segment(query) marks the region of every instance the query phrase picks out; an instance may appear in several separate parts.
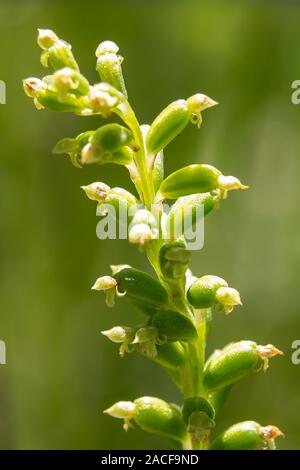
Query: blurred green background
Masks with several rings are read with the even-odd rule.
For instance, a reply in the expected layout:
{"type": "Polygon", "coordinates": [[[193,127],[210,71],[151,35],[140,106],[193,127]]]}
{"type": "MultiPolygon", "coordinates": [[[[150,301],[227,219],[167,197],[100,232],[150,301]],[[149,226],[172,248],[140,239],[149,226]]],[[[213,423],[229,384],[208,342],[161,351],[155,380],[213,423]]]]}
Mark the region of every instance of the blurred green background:
{"type": "Polygon", "coordinates": [[[291,363],[291,342],[300,338],[299,302],[300,252],[299,182],[300,170],[300,106],[291,105],[291,82],[300,78],[299,2],[217,1],[61,1],[6,1],[0,0],[0,78],[7,83],[7,104],[0,106],[1,155],[0,162],[1,243],[0,338],[7,344],[7,366],[0,366],[0,447],[4,449],[111,449],[166,448],[168,442],[139,431],[123,432],[120,422],[102,414],[101,410],[118,400],[152,394],[168,400],[180,401],[180,396],[158,366],[134,354],[119,360],[116,347],[100,335],[100,330],[142,318],[121,300],[112,311],[107,309],[102,295],[89,290],[97,276],[109,273],[109,264],[127,263],[149,270],[144,256],[124,241],[98,241],[95,234],[97,220],[94,205],[82,193],[79,186],[97,180],[133,190],[124,169],[111,166],[79,170],[71,166],[67,158],[51,155],[51,149],[58,139],[98,126],[102,120],[44,111],[38,113],[22,91],[21,80],[29,76],[41,76],[47,73],[40,65],[36,36],[37,27],[50,28],[71,43],[82,70],[91,81],[97,81],[94,51],[101,40],[112,39],[120,45],[130,98],[142,123],[150,122],[161,109],[171,101],[201,91],[218,100],[221,106],[206,112],[201,130],[191,126],[166,149],[167,172],[189,163],[200,161],[214,164],[226,174],[233,174],[251,186],[249,191],[231,194],[227,202],[207,219],[205,249],[193,255],[193,270],[199,274],[213,273],[224,277],[241,292],[244,305],[227,318],[217,314],[209,340],[209,351],[232,340],[253,339],[260,343],[272,342],[285,351],[285,358],[274,359],[267,374],[253,375],[236,386],[219,419],[218,430],[243,419],[253,419],[265,424],[277,424],[287,435],[279,444],[279,448],[300,449],[300,368],[291,363]]]}

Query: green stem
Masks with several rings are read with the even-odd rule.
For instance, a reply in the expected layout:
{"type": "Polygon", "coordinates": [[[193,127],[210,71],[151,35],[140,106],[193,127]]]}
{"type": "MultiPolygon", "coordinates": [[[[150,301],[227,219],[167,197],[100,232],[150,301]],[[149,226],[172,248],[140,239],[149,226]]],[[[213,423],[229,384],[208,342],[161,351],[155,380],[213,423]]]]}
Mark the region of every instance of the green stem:
{"type": "Polygon", "coordinates": [[[143,136],[137,119],[134,112],[131,107],[128,101],[124,99],[124,101],[115,111],[123,120],[127,124],[131,130],[133,134],[134,140],[137,146],[137,149],[135,153],[135,163],[140,177],[141,183],[137,185],[137,189],[140,193],[140,188],[142,188],[142,201],[149,210],[154,200],[154,189],[151,174],[148,169],[147,163],[146,152],[143,136]]]}

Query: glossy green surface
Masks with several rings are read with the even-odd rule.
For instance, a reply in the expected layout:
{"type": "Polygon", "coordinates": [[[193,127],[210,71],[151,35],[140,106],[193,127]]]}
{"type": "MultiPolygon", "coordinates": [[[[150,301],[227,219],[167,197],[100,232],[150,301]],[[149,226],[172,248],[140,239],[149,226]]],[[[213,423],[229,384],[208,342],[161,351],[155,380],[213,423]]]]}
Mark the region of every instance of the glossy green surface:
{"type": "Polygon", "coordinates": [[[219,170],[210,165],[204,164],[193,164],[180,169],[168,176],[162,183],[160,187],[160,194],[167,199],[175,199],[179,197],[197,193],[205,193],[216,189],[218,185],[218,177],[220,174],[219,170]]]}

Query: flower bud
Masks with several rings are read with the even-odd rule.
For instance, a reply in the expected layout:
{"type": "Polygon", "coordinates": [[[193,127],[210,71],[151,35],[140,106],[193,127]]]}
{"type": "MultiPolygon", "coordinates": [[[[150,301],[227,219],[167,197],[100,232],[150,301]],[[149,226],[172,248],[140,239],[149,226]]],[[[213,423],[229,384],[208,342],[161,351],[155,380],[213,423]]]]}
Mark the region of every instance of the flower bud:
{"type": "Polygon", "coordinates": [[[136,407],[135,409],[134,420],[139,427],[148,432],[157,434],[180,442],[185,437],[185,426],[180,412],[177,406],[166,402],[160,399],[152,397],[142,397],[135,400],[134,403],[136,407]]]}
{"type": "Polygon", "coordinates": [[[133,224],[144,224],[154,227],[158,226],[157,225],[157,221],[154,215],[149,211],[145,209],[140,209],[134,214],[133,219],[133,224]]]}
{"type": "Polygon", "coordinates": [[[192,120],[191,118],[192,123],[197,124],[199,128],[203,120],[202,119],[201,112],[210,107],[217,105],[218,103],[212,99],[205,95],[200,93],[197,93],[187,99],[187,104],[188,108],[192,115],[192,120]]]}
{"type": "Polygon", "coordinates": [[[117,326],[110,329],[111,330],[102,331],[101,333],[113,342],[116,343],[121,343],[121,345],[119,351],[120,356],[122,357],[126,354],[125,353],[130,351],[129,344],[133,341],[134,337],[134,332],[133,328],[120,326],[117,326]]]}
{"type": "Polygon", "coordinates": [[[124,423],[123,427],[126,432],[130,426],[131,428],[131,424],[130,421],[134,418],[136,410],[136,407],[134,403],[129,401],[121,401],[116,403],[109,408],[103,411],[105,413],[115,418],[124,419],[124,423]]]}
{"type": "Polygon", "coordinates": [[[154,120],[147,134],[146,141],[146,147],[149,154],[156,154],[169,144],[176,136],[182,132],[189,122],[191,114],[184,99],[180,99],[167,106],[154,120]]]}
{"type": "Polygon", "coordinates": [[[188,267],[190,259],[190,252],[187,250],[185,242],[181,241],[176,241],[165,244],[161,248],[159,254],[159,258],[160,266],[163,276],[167,279],[179,279],[185,276],[186,271],[188,267]]]}
{"type": "Polygon", "coordinates": [[[215,305],[217,301],[216,297],[216,293],[219,288],[228,286],[227,282],[223,279],[219,277],[211,275],[207,275],[199,278],[193,283],[190,286],[187,292],[187,298],[191,305],[196,308],[209,308],[215,305]]]}
{"type": "Polygon", "coordinates": [[[169,303],[168,295],[165,289],[158,281],[148,274],[142,271],[129,267],[125,267],[113,275],[118,285],[118,292],[125,294],[128,298],[151,307],[162,308],[167,308],[169,303]]]}
{"type": "Polygon", "coordinates": [[[157,230],[153,229],[152,229],[147,225],[143,223],[139,224],[137,224],[132,226],[129,232],[129,242],[135,244],[140,244],[138,245],[143,246],[147,243],[154,239],[158,239],[158,235],[157,230]]]}
{"type": "Polygon", "coordinates": [[[104,54],[109,53],[113,53],[117,54],[119,50],[119,48],[115,42],[107,40],[100,43],[96,51],[96,57],[99,57],[104,54]]]}
{"type": "Polygon", "coordinates": [[[242,184],[236,177],[232,176],[228,176],[220,175],[218,179],[218,185],[220,189],[225,191],[241,189],[246,189],[249,187],[247,186],[242,184]]]}
{"type": "Polygon", "coordinates": [[[38,35],[37,42],[40,47],[44,50],[46,50],[58,43],[59,43],[59,39],[58,37],[52,30],[48,29],[38,29],[38,35]]]}
{"type": "Polygon", "coordinates": [[[239,342],[230,344],[219,353],[209,358],[205,366],[203,378],[203,382],[206,389],[210,391],[219,389],[236,382],[252,371],[258,370],[263,367],[265,371],[268,366],[268,359],[277,355],[282,355],[283,353],[272,345],[260,346],[252,341],[241,341],[239,342]]]}
{"type": "Polygon", "coordinates": [[[154,314],[151,320],[151,325],[157,329],[160,338],[165,338],[169,341],[188,341],[193,339],[197,337],[197,333],[196,329],[191,320],[179,313],[178,312],[162,310],[154,314]]]}
{"type": "Polygon", "coordinates": [[[218,187],[218,178],[221,172],[212,166],[205,164],[193,164],[178,170],[168,176],[162,183],[159,190],[162,196],[167,199],[177,199],[178,197],[185,196],[192,194],[210,192],[218,187]]]}
{"type": "Polygon", "coordinates": [[[66,67],[55,72],[52,77],[52,85],[54,89],[58,91],[62,95],[66,95],[67,93],[71,93],[77,96],[83,96],[89,93],[90,86],[88,80],[81,74],[76,70],[66,67]]]}
{"type": "Polygon", "coordinates": [[[228,287],[221,287],[216,291],[215,295],[216,299],[220,304],[224,306],[225,312],[226,314],[230,313],[233,309],[235,305],[242,305],[239,292],[236,289],[228,287]]]}
{"type": "Polygon", "coordinates": [[[129,335],[132,338],[134,336],[133,329],[128,327],[117,326],[110,329],[111,330],[101,331],[101,333],[113,342],[116,343],[122,343],[127,340],[129,335]]]}
{"type": "Polygon", "coordinates": [[[267,426],[262,426],[256,422],[252,421],[243,421],[245,422],[238,423],[230,427],[219,436],[216,439],[211,446],[211,450],[272,450],[276,448],[274,440],[278,437],[282,437],[283,433],[276,427],[271,425],[267,426]]]}
{"type": "Polygon", "coordinates": [[[108,276],[103,276],[99,278],[98,278],[94,284],[91,289],[94,290],[101,291],[105,291],[106,295],[106,302],[107,306],[112,307],[114,304],[114,300],[116,292],[116,288],[117,284],[116,280],[112,277],[108,276]]]}
{"type": "Polygon", "coordinates": [[[36,95],[38,91],[42,86],[43,84],[42,80],[39,79],[34,77],[29,77],[31,78],[24,79],[23,82],[23,88],[26,95],[31,98],[35,98],[36,95]]]}
{"type": "Polygon", "coordinates": [[[68,67],[75,70],[79,70],[78,65],[75,60],[71,50],[71,45],[63,40],[59,39],[55,33],[50,30],[38,29],[38,38],[37,40],[38,44],[43,50],[41,57],[41,62],[43,66],[48,67],[49,63],[54,70],[58,70],[63,68],[68,67]]]}
{"type": "Polygon", "coordinates": [[[137,346],[138,351],[148,357],[154,359],[157,355],[156,343],[158,332],[156,328],[152,326],[146,326],[148,327],[143,327],[137,330],[135,334],[134,341],[133,339],[132,344],[137,346]]]}
{"type": "Polygon", "coordinates": [[[100,76],[102,81],[108,83],[113,86],[118,90],[127,98],[127,93],[123,76],[121,64],[123,60],[122,56],[117,55],[119,48],[114,42],[110,41],[103,41],[98,47],[96,51],[97,62],[96,69],[100,76]]]}
{"type": "Polygon", "coordinates": [[[89,199],[92,200],[99,202],[103,202],[108,193],[111,189],[109,186],[104,183],[100,182],[96,182],[90,184],[86,186],[81,186],[81,187],[84,191],[89,199]]]}
{"type": "Polygon", "coordinates": [[[103,276],[99,278],[98,278],[92,287],[93,290],[107,290],[116,287],[117,283],[115,279],[110,276],[103,276]]]}
{"type": "Polygon", "coordinates": [[[101,114],[105,117],[108,117],[121,100],[123,95],[120,93],[113,87],[106,83],[100,83],[90,87],[89,95],[86,101],[86,107],[85,114],[101,114]]]}

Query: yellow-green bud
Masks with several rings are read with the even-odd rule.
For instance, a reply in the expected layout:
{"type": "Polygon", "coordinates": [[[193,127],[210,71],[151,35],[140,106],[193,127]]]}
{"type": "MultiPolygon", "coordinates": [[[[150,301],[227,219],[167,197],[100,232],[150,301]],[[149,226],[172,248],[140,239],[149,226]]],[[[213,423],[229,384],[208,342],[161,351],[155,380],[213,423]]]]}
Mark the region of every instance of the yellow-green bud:
{"type": "Polygon", "coordinates": [[[225,312],[226,314],[231,312],[233,309],[235,305],[242,305],[239,292],[236,289],[228,287],[220,287],[216,292],[215,296],[217,301],[222,305],[224,306],[225,312]]]}
{"type": "Polygon", "coordinates": [[[124,419],[124,423],[123,427],[125,431],[127,431],[131,425],[130,423],[131,419],[133,419],[135,415],[136,410],[136,406],[133,402],[127,401],[121,401],[116,403],[109,408],[105,410],[104,409],[104,413],[109,415],[115,418],[124,419]]]}
{"type": "Polygon", "coordinates": [[[84,191],[89,199],[92,200],[99,202],[103,202],[108,193],[111,189],[109,186],[104,183],[100,182],[95,182],[85,186],[81,186],[81,187],[84,191]]]}

